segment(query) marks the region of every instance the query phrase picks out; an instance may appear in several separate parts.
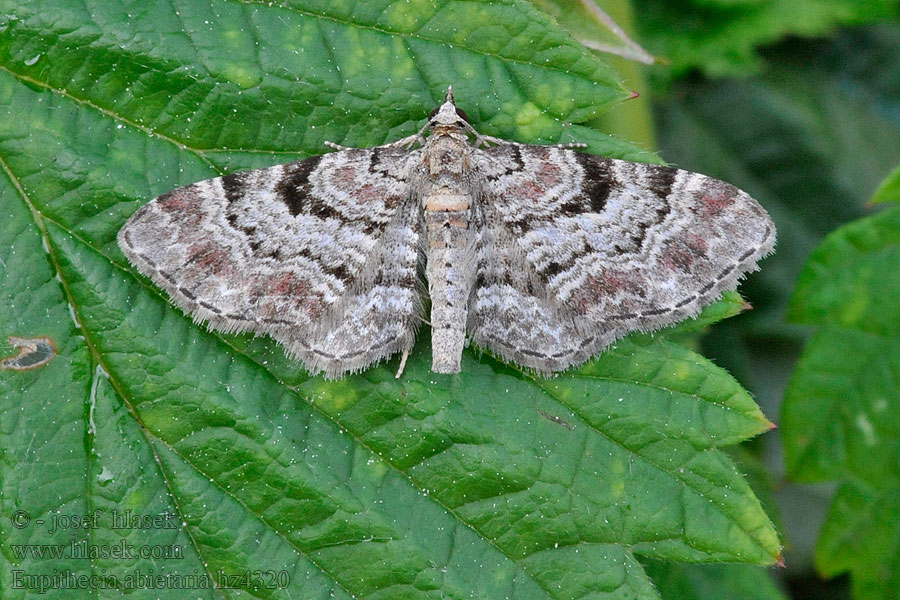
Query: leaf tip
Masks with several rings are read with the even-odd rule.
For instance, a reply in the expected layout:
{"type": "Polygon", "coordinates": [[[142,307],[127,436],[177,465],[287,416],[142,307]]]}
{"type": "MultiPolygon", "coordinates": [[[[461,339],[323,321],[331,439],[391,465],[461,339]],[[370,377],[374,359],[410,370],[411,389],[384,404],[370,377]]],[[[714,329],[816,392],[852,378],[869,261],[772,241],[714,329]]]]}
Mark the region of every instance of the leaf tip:
{"type": "Polygon", "coordinates": [[[786,564],[784,560],[783,553],[781,550],[775,558],[774,566],[778,567],[779,568],[786,568],[786,564]]]}

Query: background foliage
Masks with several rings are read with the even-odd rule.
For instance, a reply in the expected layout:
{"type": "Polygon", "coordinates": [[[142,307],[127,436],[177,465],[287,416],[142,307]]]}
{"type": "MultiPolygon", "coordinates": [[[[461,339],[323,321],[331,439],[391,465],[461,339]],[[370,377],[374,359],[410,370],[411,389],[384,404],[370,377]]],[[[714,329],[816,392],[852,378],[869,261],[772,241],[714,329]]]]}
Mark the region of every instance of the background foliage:
{"type": "MultiPolygon", "coordinates": [[[[0,335],[52,338],[59,354],[44,367],[22,372],[0,371],[0,581],[6,597],[25,597],[13,574],[61,571],[120,580],[98,596],[117,595],[134,572],[215,577],[270,569],[289,574],[289,586],[243,585],[253,597],[462,598],[779,598],[822,592],[802,585],[811,561],[803,519],[821,513],[824,498],[778,482],[782,474],[772,434],[739,451],[727,447],[766,431],[810,324],[819,326],[791,379],[781,423],[790,478],[840,482],[814,556],[823,575],[851,572],[855,598],[896,598],[898,451],[896,366],[897,315],[875,300],[898,295],[896,207],[838,229],[803,263],[829,231],[872,210],[862,204],[900,157],[900,27],[896,23],[832,33],[835,27],[896,18],[897,2],[666,1],[600,3],[666,63],[644,70],[585,51],[570,35],[605,35],[570,2],[335,2],[91,3],[0,0],[0,240],[0,335]],[[584,141],[593,153],[654,162],[657,136],[662,159],[732,181],[762,201],[779,225],[779,250],[741,289],[757,309],[714,325],[702,347],[753,391],[765,410],[725,370],[696,353],[698,333],[747,307],[731,294],[697,320],[656,336],[632,336],[583,369],[547,381],[480,355],[467,352],[460,377],[430,374],[427,339],[420,339],[403,379],[393,380],[394,362],[337,383],[308,378],[267,339],[219,335],[195,326],[129,267],[114,243],[114,234],[134,208],[172,187],[210,176],[320,153],[323,140],[369,146],[413,132],[450,82],[477,129],[525,142],[584,141]],[[23,509],[34,519],[93,512],[174,513],[178,527],[144,529],[17,527],[8,517],[23,509]],[[29,554],[36,544],[113,545],[121,542],[185,550],[180,560],[143,558],[75,560],[29,554]],[[781,498],[788,577],[777,584],[764,566],[781,559],[781,543],[770,520],[781,498]],[[783,36],[828,33],[827,39],[803,40],[783,36]],[[851,340],[859,361],[844,361],[851,340]],[[635,87],[643,99],[621,105],[635,87]]],[[[150,597],[183,597],[183,589],[142,589],[150,597]]],[[[232,597],[232,589],[191,589],[197,596],[232,597]]],[[[875,199],[895,199],[897,181],[885,184],[875,199]]]]}

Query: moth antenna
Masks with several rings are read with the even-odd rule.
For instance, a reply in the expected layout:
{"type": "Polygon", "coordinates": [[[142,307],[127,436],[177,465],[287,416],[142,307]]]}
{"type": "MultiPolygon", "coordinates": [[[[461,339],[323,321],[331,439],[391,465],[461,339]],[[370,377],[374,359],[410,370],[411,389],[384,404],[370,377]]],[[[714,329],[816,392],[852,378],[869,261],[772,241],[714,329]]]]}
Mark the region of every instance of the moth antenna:
{"type": "Polygon", "coordinates": [[[328,141],[327,140],[323,142],[325,146],[335,149],[340,151],[353,149],[352,147],[341,145],[334,142],[328,141]]]}

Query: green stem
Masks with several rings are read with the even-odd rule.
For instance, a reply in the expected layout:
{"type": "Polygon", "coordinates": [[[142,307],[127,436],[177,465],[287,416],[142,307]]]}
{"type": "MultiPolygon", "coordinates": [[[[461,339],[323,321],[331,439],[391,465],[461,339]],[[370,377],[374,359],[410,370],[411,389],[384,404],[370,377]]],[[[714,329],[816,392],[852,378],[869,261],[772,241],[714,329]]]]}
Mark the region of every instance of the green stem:
{"type": "MultiPolygon", "coordinates": [[[[608,54],[604,57],[612,68],[618,72],[628,88],[638,92],[640,96],[632,100],[619,104],[590,123],[600,130],[623,138],[651,151],[656,149],[656,145],[647,84],[643,64],[614,55],[608,54]]],[[[599,6],[631,37],[635,39],[635,32],[632,7],[630,0],[596,0],[599,6]]],[[[605,30],[600,35],[606,37],[605,30]]],[[[635,40],[640,43],[640,39],[635,40]]]]}

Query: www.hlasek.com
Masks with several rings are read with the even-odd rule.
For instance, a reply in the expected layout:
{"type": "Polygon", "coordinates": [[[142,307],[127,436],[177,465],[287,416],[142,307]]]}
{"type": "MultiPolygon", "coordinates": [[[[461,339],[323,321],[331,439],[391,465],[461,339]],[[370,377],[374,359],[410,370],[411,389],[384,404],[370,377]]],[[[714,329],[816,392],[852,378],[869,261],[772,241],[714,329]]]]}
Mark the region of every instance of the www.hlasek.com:
{"type": "Polygon", "coordinates": [[[43,594],[50,590],[87,590],[110,589],[124,590],[145,589],[207,589],[211,588],[224,589],[257,590],[286,588],[290,583],[290,573],[284,570],[279,571],[249,570],[237,573],[227,573],[221,569],[211,572],[194,569],[189,573],[159,573],[151,569],[144,570],[138,569],[129,570],[122,574],[109,573],[107,569],[101,569],[99,573],[89,574],[75,573],[69,569],[54,569],[49,573],[29,573],[23,570],[12,570],[12,589],[23,589],[43,594]]]}
{"type": "Polygon", "coordinates": [[[9,544],[10,551],[14,558],[42,560],[47,559],[71,559],[75,560],[84,559],[92,560],[99,559],[120,559],[124,560],[141,558],[146,559],[184,559],[184,547],[179,544],[130,544],[124,538],[120,538],[117,543],[97,544],[89,544],[87,540],[73,540],[65,544],[9,544]]]}

